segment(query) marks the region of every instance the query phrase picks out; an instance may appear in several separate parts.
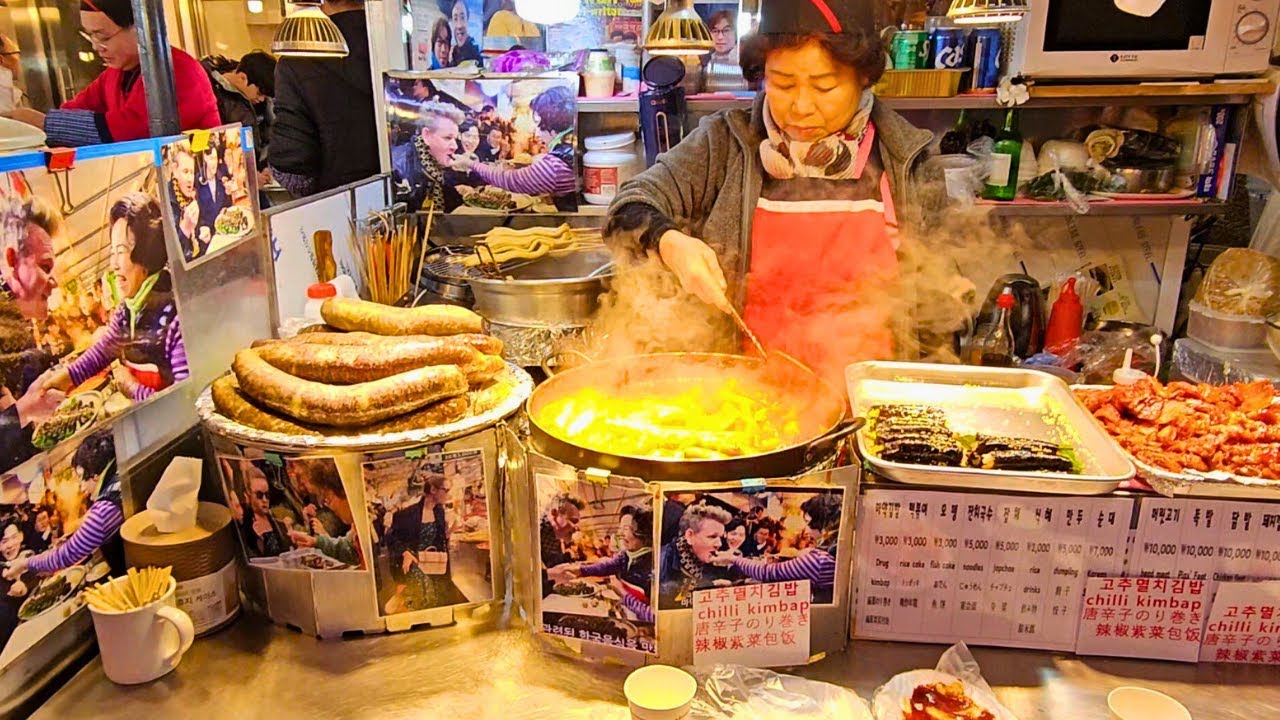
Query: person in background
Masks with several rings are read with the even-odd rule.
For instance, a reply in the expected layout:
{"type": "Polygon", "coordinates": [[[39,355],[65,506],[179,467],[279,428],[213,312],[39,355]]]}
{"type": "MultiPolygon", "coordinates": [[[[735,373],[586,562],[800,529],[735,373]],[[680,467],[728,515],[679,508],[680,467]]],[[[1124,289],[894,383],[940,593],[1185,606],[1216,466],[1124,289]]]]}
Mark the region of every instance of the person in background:
{"type": "Polygon", "coordinates": [[[445,515],[452,487],[442,468],[429,471],[419,500],[395,513],[384,539],[389,551],[393,578],[408,585],[409,608],[424,609],[465,602],[465,598],[453,583],[451,563],[447,563],[442,574],[429,574],[422,567],[422,553],[427,551],[448,553],[449,549],[449,530],[445,515]]]}
{"type": "Polygon", "coordinates": [[[460,154],[478,158],[478,152],[481,145],[479,127],[475,121],[468,119],[463,122],[459,127],[459,136],[460,154]]]}
{"type": "Polygon", "coordinates": [[[448,213],[461,205],[462,199],[455,186],[446,181],[446,172],[454,165],[459,146],[459,129],[465,118],[461,110],[449,104],[431,101],[421,104],[418,112],[421,125],[411,142],[394,148],[391,153],[392,167],[398,184],[395,190],[396,200],[408,203],[410,211],[414,212],[432,205],[448,213]]]}
{"type": "Polygon", "coordinates": [[[51,547],[55,538],[53,529],[50,519],[50,509],[41,506],[36,511],[30,540],[28,544],[33,553],[42,553],[51,547]]]}
{"type": "MultiPolygon", "coordinates": [[[[313,547],[329,557],[357,568],[363,565],[360,546],[354,525],[354,517],[339,475],[335,472],[308,472],[308,484],[323,508],[348,527],[346,532],[335,537],[325,532],[318,532],[314,535],[294,530],[289,531],[290,540],[299,548],[313,547]]],[[[317,530],[325,530],[321,524],[317,530]]]]}
{"type": "Polygon", "coordinates": [[[589,564],[576,563],[553,567],[548,570],[548,577],[557,583],[582,577],[608,577],[619,594],[623,605],[634,612],[640,622],[654,623],[654,614],[648,597],[653,578],[653,511],[647,507],[639,505],[624,505],[619,513],[619,529],[615,538],[619,552],[604,560],[589,564]]]}
{"type": "Polygon", "coordinates": [[[378,141],[379,125],[374,106],[374,87],[370,65],[367,21],[362,0],[326,0],[321,8],[339,28],[349,46],[349,55],[343,58],[282,58],[275,67],[275,119],[270,132],[271,151],[269,161],[273,177],[295,197],[303,197],[373,176],[381,171],[378,141]]]}
{"type": "Polygon", "coordinates": [[[431,69],[437,70],[451,67],[452,39],[452,34],[449,21],[443,17],[437,19],[432,29],[432,42],[431,69]]]}
{"type": "Polygon", "coordinates": [[[453,36],[453,45],[450,66],[457,66],[469,61],[474,61],[479,66],[483,66],[483,56],[474,38],[470,36],[468,24],[470,19],[465,0],[454,0],[451,10],[450,19],[453,36]]]}
{"type": "Polygon", "coordinates": [[[18,217],[3,224],[4,232],[0,240],[0,382],[3,388],[0,392],[0,469],[12,468],[35,455],[37,450],[31,443],[34,427],[49,417],[65,396],[61,391],[47,389],[36,381],[56,362],[54,356],[36,345],[32,329],[33,322],[44,326],[49,317],[49,299],[57,284],[54,277],[55,243],[63,240],[64,222],[60,213],[39,198],[32,198],[24,204],[18,217]]]}
{"type": "Polygon", "coordinates": [[[189,143],[175,143],[167,147],[172,190],[170,195],[180,247],[186,260],[191,260],[203,255],[212,238],[212,225],[201,226],[201,209],[197,199],[196,179],[197,175],[197,161],[189,143]]]}
{"type": "Polygon", "coordinates": [[[776,520],[766,517],[762,517],[751,526],[751,537],[756,551],[754,556],[744,552],[744,556],[751,557],[757,557],[769,555],[774,555],[778,553],[781,539],[781,526],[776,520]]]}
{"type": "Polygon", "coordinates": [[[714,44],[713,52],[703,57],[704,72],[709,91],[748,90],[748,85],[743,75],[739,60],[738,43],[738,34],[736,24],[736,11],[722,10],[712,14],[707,22],[714,44]]]}
{"type": "MultiPolygon", "coordinates": [[[[7,113],[10,117],[44,129],[48,145],[69,147],[135,140],[150,137],[150,120],[143,81],[141,77],[138,39],[130,0],[80,0],[81,33],[107,67],[82,93],[46,115],[30,109],[19,108],[7,113]]],[[[218,110],[208,75],[198,61],[180,49],[170,47],[179,123],[182,130],[207,129],[220,125],[218,110]]]]}
{"type": "Polygon", "coordinates": [[[780,562],[771,562],[761,559],[748,559],[728,553],[718,553],[712,562],[720,566],[732,569],[752,580],[765,583],[805,580],[810,580],[814,604],[828,604],[832,602],[837,569],[836,558],[842,509],[842,497],[835,493],[820,493],[802,502],[801,508],[806,524],[806,531],[814,543],[796,558],[780,562]]]}
{"type": "Polygon", "coordinates": [[[287,536],[287,531],[272,512],[270,496],[271,492],[270,482],[261,468],[249,461],[242,461],[241,468],[245,474],[247,501],[250,510],[249,521],[242,528],[249,552],[252,557],[274,557],[291,549],[287,536]]]}
{"type": "Polygon", "coordinates": [[[89,507],[79,526],[59,546],[36,555],[25,556],[9,562],[3,573],[4,578],[10,580],[17,578],[29,570],[41,575],[48,575],[70,567],[87,559],[116,535],[124,521],[121,486],[117,472],[114,441],[111,430],[106,429],[85,437],[73,455],[71,466],[82,496],[89,502],[89,507]]]}
{"type": "Polygon", "coordinates": [[[24,105],[25,95],[19,86],[19,81],[22,76],[21,67],[21,52],[16,42],[7,35],[0,34],[0,113],[6,113],[24,105]]]}
{"type": "Polygon", "coordinates": [[[73,384],[79,385],[119,359],[112,376],[123,394],[138,403],[190,375],[167,263],[162,214],[158,202],[147,193],[133,192],[122,196],[110,209],[110,263],[124,300],[113,312],[106,331],[92,347],[71,363],[51,370],[43,380],[43,387],[65,390],[73,384]]]}
{"type": "Polygon", "coordinates": [[[576,91],[557,85],[545,91],[533,99],[530,105],[538,131],[538,137],[547,146],[547,152],[539,156],[527,167],[516,169],[505,169],[496,165],[476,162],[465,155],[454,158],[453,169],[472,173],[485,183],[513,192],[536,196],[551,195],[557,198],[572,197],[577,189],[577,174],[575,170],[575,147],[570,138],[576,126],[576,91]]]}
{"type": "MultiPolygon", "coordinates": [[[[33,579],[29,574],[17,575],[11,578],[6,573],[0,579],[0,649],[5,646],[19,623],[18,612],[28,593],[33,579]]],[[[24,533],[16,522],[11,521],[5,524],[0,536],[0,559],[8,565],[19,561],[30,553],[24,547],[24,533]]]]}
{"type": "Polygon", "coordinates": [[[749,557],[759,555],[754,546],[754,541],[748,535],[745,519],[740,515],[734,517],[726,527],[725,544],[725,552],[733,553],[742,556],[749,557]]]}
{"type": "Polygon", "coordinates": [[[231,193],[228,188],[230,173],[223,161],[223,135],[217,134],[210,137],[208,146],[197,158],[196,185],[196,202],[199,208],[198,228],[202,254],[206,251],[216,231],[216,220],[221,212],[232,205],[231,193]]]}
{"type": "Polygon", "coordinates": [[[506,131],[500,121],[493,121],[488,124],[482,124],[481,129],[482,140],[477,150],[477,158],[479,162],[490,163],[502,161],[511,148],[506,131]]]}
{"type": "Polygon", "coordinates": [[[540,554],[543,570],[543,596],[550,594],[555,583],[549,576],[549,569],[569,563],[572,559],[566,550],[566,546],[571,543],[579,525],[585,504],[581,499],[566,493],[560,493],[553,496],[544,508],[540,522],[540,554]]]}
{"type": "Polygon", "coordinates": [[[323,534],[333,537],[338,537],[346,533],[350,525],[349,521],[343,521],[336,512],[324,503],[324,486],[332,486],[334,480],[341,489],[341,481],[336,467],[330,458],[313,459],[299,458],[286,463],[286,473],[301,503],[303,518],[306,529],[318,535],[323,534]]]}
{"type": "Polygon", "coordinates": [[[489,37],[539,37],[541,34],[537,25],[522,18],[515,11],[513,0],[501,0],[500,7],[490,18],[488,27],[485,34],[489,37]]]}
{"type": "Polygon", "coordinates": [[[273,56],[265,52],[256,50],[245,55],[237,62],[222,70],[211,70],[210,74],[221,120],[225,124],[237,123],[253,129],[255,144],[255,152],[260,184],[265,185],[271,181],[267,163],[270,129],[273,116],[271,99],[275,92],[274,74],[277,61],[273,56]]]}
{"type": "Polygon", "coordinates": [[[721,508],[700,503],[688,507],[680,517],[677,539],[664,545],[661,555],[659,589],[662,607],[692,607],[694,590],[731,585],[712,563],[722,545],[726,527],[733,515],[721,508]]]}

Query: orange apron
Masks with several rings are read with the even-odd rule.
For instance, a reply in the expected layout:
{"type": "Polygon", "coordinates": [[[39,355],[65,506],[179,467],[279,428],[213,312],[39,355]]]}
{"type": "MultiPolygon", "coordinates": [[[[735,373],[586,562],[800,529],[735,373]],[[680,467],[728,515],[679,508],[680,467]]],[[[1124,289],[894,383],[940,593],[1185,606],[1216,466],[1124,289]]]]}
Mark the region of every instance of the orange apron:
{"type": "Polygon", "coordinates": [[[856,180],[822,183],[853,183],[861,190],[847,191],[855,185],[845,186],[839,199],[787,198],[786,186],[799,180],[776,181],[765,186],[753,217],[751,252],[744,318],[766,348],[780,350],[806,363],[837,389],[844,388],[844,368],[852,362],[892,358],[894,349],[890,322],[893,304],[885,300],[897,277],[896,220],[887,175],[879,165],[878,152],[873,163],[875,125],[868,125],[855,160],[856,180]],[[859,182],[867,171],[879,173],[878,183],[871,176],[859,182]]]}

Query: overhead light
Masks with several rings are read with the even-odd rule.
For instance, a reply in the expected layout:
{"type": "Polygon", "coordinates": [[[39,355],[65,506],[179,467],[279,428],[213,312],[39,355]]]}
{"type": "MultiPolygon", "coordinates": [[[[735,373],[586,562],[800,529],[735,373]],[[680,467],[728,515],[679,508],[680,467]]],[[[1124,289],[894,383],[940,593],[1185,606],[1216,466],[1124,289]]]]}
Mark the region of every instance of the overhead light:
{"type": "Polygon", "coordinates": [[[346,57],[349,53],[349,48],[340,30],[326,14],[314,3],[297,3],[295,11],[285,18],[275,33],[272,43],[272,53],[284,57],[300,57],[323,58],[346,57]]]}
{"type": "Polygon", "coordinates": [[[572,20],[578,15],[580,8],[580,0],[515,0],[515,13],[531,23],[548,25],[568,22],[572,20]]]}
{"type": "Polygon", "coordinates": [[[1019,21],[1028,11],[1028,0],[953,0],[946,15],[958,24],[986,24],[1009,23],[1019,21]]]}
{"type": "Polygon", "coordinates": [[[646,38],[644,47],[653,55],[708,55],[715,47],[709,30],[705,23],[693,8],[691,0],[668,0],[664,11],[653,23],[646,38]]]}
{"type": "Polygon", "coordinates": [[[264,5],[263,0],[247,0],[247,9],[250,14],[261,14],[264,10],[264,5]]]}

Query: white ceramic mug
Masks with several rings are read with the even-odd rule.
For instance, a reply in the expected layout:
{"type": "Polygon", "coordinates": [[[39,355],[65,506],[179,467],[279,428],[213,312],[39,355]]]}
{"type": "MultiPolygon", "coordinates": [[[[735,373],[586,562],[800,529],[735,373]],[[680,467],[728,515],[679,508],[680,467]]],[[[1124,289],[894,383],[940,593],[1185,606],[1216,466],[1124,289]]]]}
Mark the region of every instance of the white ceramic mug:
{"type": "Polygon", "coordinates": [[[628,701],[633,720],[686,720],[689,716],[698,685],[694,677],[681,669],[664,665],[649,665],[633,671],[624,682],[624,693],[628,701]]]}
{"type": "MultiPolygon", "coordinates": [[[[176,581],[171,576],[165,595],[143,607],[124,611],[101,610],[90,606],[104,671],[109,679],[120,684],[136,684],[148,682],[166,674],[175,668],[194,641],[195,633],[192,619],[175,605],[176,581]]],[[[129,582],[126,576],[110,581],[119,584],[129,582]]]]}

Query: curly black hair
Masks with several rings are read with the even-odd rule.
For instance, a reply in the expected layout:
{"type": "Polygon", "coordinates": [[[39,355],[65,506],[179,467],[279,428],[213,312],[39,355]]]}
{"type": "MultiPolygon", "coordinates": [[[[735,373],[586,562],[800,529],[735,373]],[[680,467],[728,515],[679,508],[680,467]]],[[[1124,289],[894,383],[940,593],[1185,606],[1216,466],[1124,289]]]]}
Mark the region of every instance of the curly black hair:
{"type": "Polygon", "coordinates": [[[533,99],[530,105],[531,110],[538,115],[542,129],[554,133],[559,133],[574,127],[576,122],[576,92],[564,86],[555,86],[543,92],[533,99]]]}
{"type": "Polygon", "coordinates": [[[80,469],[85,478],[95,477],[100,475],[112,465],[116,459],[114,439],[111,429],[104,429],[89,435],[83,439],[73,455],[71,463],[72,467],[80,469]]]}
{"type": "Polygon", "coordinates": [[[111,225],[122,220],[126,222],[128,230],[132,234],[135,244],[130,254],[130,261],[146,269],[149,275],[164,269],[168,261],[163,224],[163,215],[158,201],[152,196],[143,192],[130,192],[118,199],[112,207],[109,216],[111,225]]]}
{"type": "Polygon", "coordinates": [[[842,498],[838,493],[825,492],[815,495],[802,503],[800,507],[802,511],[810,517],[809,526],[820,532],[825,532],[838,530],[840,524],[842,511],[842,498]]]}

